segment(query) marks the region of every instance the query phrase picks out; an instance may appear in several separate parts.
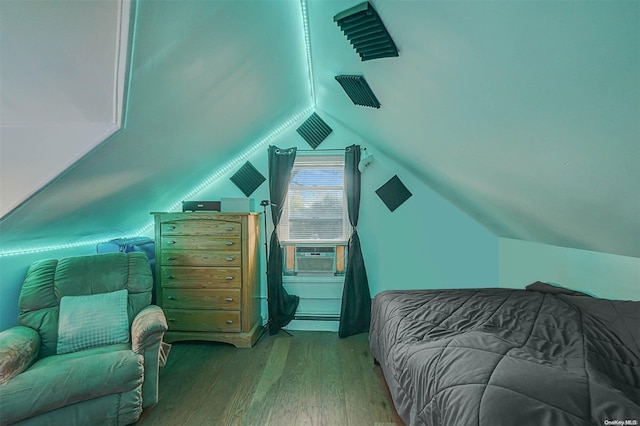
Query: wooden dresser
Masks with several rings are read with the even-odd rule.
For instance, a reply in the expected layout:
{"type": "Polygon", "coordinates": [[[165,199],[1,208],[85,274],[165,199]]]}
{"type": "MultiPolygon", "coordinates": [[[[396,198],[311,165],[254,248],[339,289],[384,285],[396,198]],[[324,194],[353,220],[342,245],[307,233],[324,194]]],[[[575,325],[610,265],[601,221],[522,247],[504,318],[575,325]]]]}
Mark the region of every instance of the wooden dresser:
{"type": "Polygon", "coordinates": [[[259,236],[260,228],[259,213],[231,213],[197,212],[171,213],[154,212],[156,248],[156,300],[165,312],[169,328],[164,341],[171,342],[182,340],[204,340],[225,342],[240,347],[252,347],[262,331],[262,319],[260,314],[259,285],[259,236]]]}

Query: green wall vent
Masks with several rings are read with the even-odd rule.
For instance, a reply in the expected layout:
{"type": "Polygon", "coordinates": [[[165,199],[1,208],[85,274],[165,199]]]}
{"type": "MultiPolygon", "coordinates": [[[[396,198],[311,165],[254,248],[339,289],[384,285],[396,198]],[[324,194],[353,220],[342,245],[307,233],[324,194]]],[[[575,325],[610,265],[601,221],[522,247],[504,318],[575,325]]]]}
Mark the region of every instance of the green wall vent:
{"type": "Polygon", "coordinates": [[[355,75],[340,75],[335,77],[349,97],[350,97],[354,104],[364,106],[375,108],[380,108],[381,105],[363,76],[355,75]]]}
{"type": "Polygon", "coordinates": [[[229,179],[248,197],[267,179],[248,161],[229,179]]]}
{"type": "Polygon", "coordinates": [[[301,126],[297,128],[297,131],[313,149],[316,149],[333,130],[314,112],[301,126]]]}
{"type": "Polygon", "coordinates": [[[334,20],[350,42],[363,61],[387,57],[395,57],[399,56],[396,46],[378,14],[369,2],[363,2],[334,16],[334,20]]]}

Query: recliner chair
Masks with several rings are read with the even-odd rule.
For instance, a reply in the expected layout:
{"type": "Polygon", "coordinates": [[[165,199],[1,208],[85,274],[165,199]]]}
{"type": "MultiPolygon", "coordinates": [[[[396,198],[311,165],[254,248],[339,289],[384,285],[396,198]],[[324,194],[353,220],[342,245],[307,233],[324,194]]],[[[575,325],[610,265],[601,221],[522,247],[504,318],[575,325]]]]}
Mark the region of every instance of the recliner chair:
{"type": "Polygon", "coordinates": [[[148,260],[142,252],[114,253],[36,261],[29,269],[20,293],[18,326],[0,332],[0,424],[78,424],[125,425],[137,422],[143,408],[156,403],[158,399],[158,376],[162,340],[167,327],[163,310],[151,304],[152,276],[148,260]]]}

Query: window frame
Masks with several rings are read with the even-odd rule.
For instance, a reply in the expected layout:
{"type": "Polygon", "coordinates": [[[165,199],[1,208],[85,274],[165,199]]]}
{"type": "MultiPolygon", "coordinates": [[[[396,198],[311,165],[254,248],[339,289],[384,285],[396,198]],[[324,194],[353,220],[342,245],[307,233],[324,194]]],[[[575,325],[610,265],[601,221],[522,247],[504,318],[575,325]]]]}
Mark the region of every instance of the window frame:
{"type": "Polygon", "coordinates": [[[342,186],[329,186],[321,187],[321,190],[330,190],[341,189],[342,193],[342,234],[340,238],[316,239],[297,239],[289,237],[290,225],[290,216],[289,216],[291,197],[291,178],[287,191],[287,195],[278,227],[278,237],[281,244],[290,245],[307,245],[311,244],[324,245],[343,245],[348,242],[352,229],[349,219],[348,214],[344,177],[344,154],[338,155],[298,154],[294,162],[292,173],[297,169],[304,167],[309,169],[320,168],[327,168],[338,165],[342,167],[343,175],[342,186]],[[317,164],[320,167],[312,167],[317,164]]]}
{"type": "Polygon", "coordinates": [[[346,270],[348,243],[353,228],[349,220],[344,175],[344,154],[329,154],[309,153],[296,156],[292,170],[292,177],[295,170],[306,166],[310,169],[337,166],[342,168],[343,177],[341,186],[326,186],[321,188],[325,190],[334,190],[338,188],[342,190],[342,234],[340,238],[330,239],[295,239],[289,238],[290,222],[289,208],[292,197],[290,191],[292,179],[290,179],[287,195],[278,228],[278,236],[283,253],[283,276],[344,276],[346,270]],[[334,271],[312,272],[298,272],[298,258],[296,253],[298,247],[315,247],[333,247],[335,255],[334,271]]]}

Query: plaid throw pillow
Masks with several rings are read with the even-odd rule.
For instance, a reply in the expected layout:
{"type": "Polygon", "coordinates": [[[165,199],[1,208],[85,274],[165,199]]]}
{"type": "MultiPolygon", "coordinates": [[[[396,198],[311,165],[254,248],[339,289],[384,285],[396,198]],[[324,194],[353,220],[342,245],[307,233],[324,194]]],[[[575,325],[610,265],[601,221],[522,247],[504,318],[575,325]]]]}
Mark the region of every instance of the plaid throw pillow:
{"type": "Polygon", "coordinates": [[[125,343],[129,341],[129,324],[127,310],[128,291],[125,289],[113,292],[84,296],[65,296],[61,298],[60,305],[57,348],[57,354],[69,353],[92,347],[100,346],[118,343],[125,343]]]}

